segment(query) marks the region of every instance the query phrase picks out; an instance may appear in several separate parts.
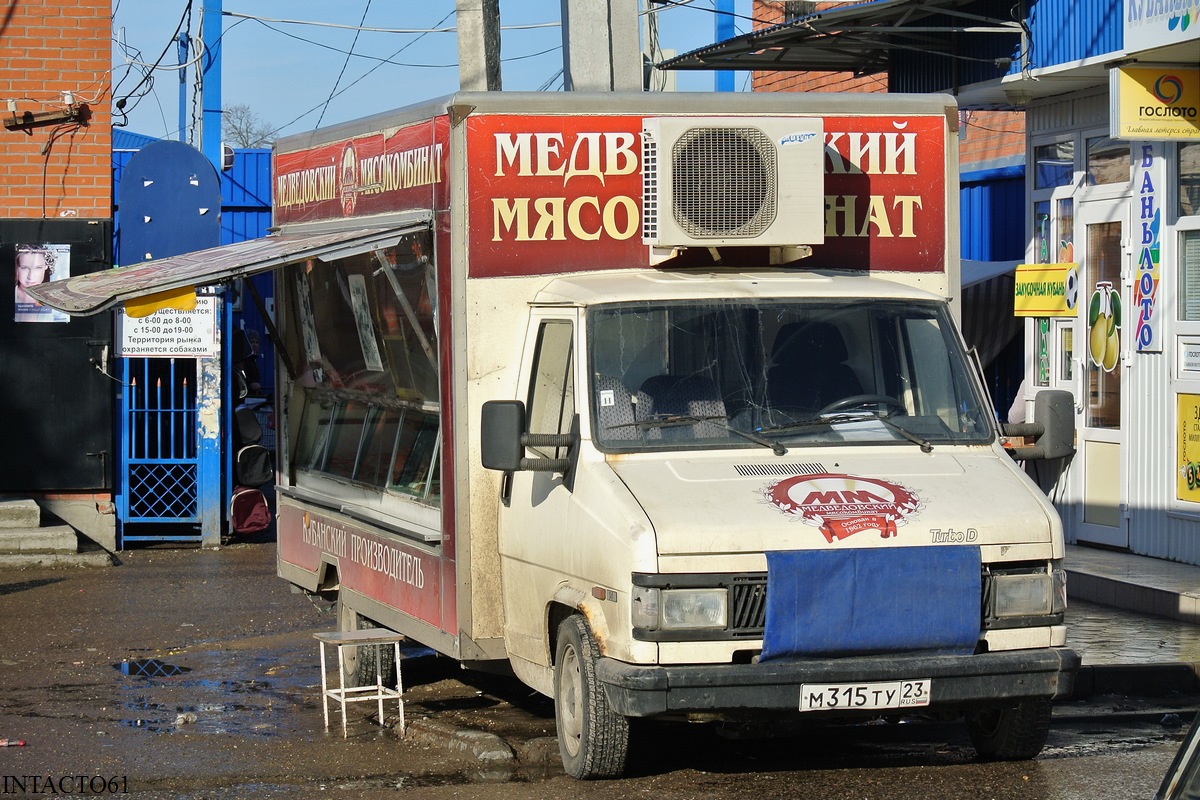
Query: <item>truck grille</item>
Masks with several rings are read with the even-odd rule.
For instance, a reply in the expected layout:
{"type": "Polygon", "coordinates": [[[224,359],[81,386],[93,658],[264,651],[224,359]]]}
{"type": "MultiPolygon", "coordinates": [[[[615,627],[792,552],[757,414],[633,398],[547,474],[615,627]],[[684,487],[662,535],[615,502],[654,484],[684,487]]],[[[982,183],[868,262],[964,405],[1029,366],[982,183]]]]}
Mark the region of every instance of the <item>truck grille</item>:
{"type": "Polygon", "coordinates": [[[729,616],[728,633],[736,637],[761,637],[765,626],[765,619],[767,580],[765,574],[755,576],[739,576],[729,585],[729,616]]]}

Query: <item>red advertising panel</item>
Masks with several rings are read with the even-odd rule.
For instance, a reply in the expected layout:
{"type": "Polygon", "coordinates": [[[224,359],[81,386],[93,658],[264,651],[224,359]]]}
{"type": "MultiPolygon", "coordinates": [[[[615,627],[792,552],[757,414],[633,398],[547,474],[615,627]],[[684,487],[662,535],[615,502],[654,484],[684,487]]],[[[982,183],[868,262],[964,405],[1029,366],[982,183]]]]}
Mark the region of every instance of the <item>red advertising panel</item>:
{"type": "Polygon", "coordinates": [[[341,585],[442,629],[441,588],[441,559],[374,532],[286,503],[280,503],[278,522],[278,546],[280,559],[308,572],[315,572],[319,567],[323,556],[330,557],[337,565],[341,585]]]}
{"type": "MultiPolygon", "coordinates": [[[[641,116],[586,116],[477,115],[468,119],[470,269],[472,276],[504,276],[647,266],[649,250],[641,241],[641,116]]],[[[814,246],[814,255],[803,266],[916,272],[942,270],[946,237],[944,117],[938,116],[824,117],[826,145],[825,180],[825,244],[814,246]]]]}
{"type": "Polygon", "coordinates": [[[359,217],[403,210],[445,208],[448,196],[449,122],[444,115],[412,125],[391,129],[298,151],[275,154],[273,162],[274,189],[273,206],[275,225],[359,217]]]}

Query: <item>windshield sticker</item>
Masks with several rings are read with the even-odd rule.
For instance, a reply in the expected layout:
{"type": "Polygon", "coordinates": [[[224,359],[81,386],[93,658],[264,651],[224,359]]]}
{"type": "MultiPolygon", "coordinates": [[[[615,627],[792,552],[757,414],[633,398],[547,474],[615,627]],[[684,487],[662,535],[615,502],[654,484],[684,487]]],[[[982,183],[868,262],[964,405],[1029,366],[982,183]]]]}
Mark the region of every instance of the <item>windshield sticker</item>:
{"type": "Polygon", "coordinates": [[[897,527],[906,523],[906,518],[919,512],[922,503],[913,491],[901,485],[884,480],[840,474],[820,473],[786,478],[768,485],[763,491],[766,500],[783,513],[800,517],[805,523],[819,528],[829,544],[865,530],[879,531],[881,537],[887,539],[897,535],[897,527]]]}

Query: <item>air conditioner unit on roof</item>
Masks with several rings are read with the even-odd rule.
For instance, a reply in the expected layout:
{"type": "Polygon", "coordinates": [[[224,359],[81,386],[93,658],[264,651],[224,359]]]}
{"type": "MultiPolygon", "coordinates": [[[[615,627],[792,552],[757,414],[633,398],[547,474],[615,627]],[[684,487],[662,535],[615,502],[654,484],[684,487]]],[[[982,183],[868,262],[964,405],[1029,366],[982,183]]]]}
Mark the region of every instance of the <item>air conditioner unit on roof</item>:
{"type": "Polygon", "coordinates": [[[658,117],[643,120],[643,242],[656,247],[755,245],[783,246],[816,244],[824,241],[824,145],[823,122],[820,118],[756,117],[658,117]]]}

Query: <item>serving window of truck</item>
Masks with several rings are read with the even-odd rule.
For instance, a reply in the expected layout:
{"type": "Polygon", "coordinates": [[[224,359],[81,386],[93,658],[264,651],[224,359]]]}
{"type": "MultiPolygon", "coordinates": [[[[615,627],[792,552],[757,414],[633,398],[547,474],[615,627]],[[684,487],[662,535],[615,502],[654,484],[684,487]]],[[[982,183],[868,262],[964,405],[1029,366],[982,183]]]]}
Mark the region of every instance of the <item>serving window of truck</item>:
{"type": "MultiPolygon", "coordinates": [[[[405,235],[397,245],[329,262],[309,261],[285,273],[286,304],[297,316],[293,333],[304,356],[305,370],[297,379],[302,389],[289,418],[295,438],[291,460],[296,486],[333,497],[373,504],[370,495],[382,493],[381,501],[397,498],[434,509],[440,502],[439,446],[440,442],[436,312],[431,238],[427,230],[405,235]]],[[[428,530],[437,530],[437,519],[432,519],[428,530]]]]}

